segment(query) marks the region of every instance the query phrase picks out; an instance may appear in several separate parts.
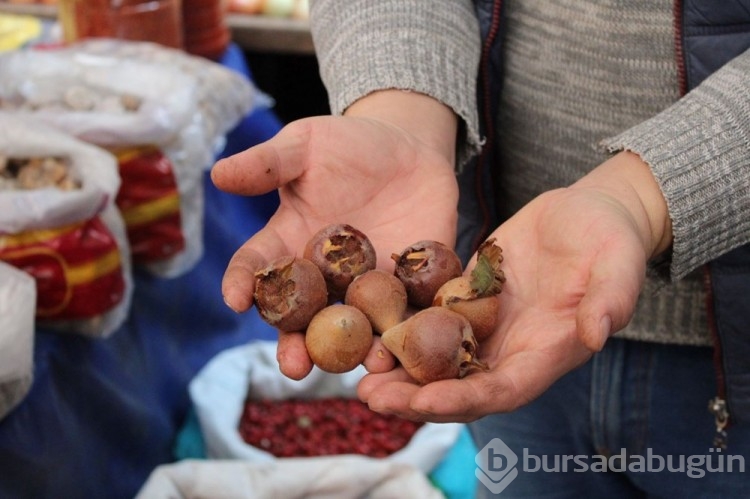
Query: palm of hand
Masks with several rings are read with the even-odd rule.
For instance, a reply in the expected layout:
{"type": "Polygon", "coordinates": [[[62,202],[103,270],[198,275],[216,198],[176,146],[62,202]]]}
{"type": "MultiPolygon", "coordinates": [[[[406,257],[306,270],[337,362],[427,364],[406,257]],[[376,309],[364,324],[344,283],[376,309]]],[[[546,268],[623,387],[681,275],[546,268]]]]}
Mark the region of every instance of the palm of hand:
{"type": "Polygon", "coordinates": [[[534,399],[558,378],[587,360],[593,353],[582,341],[582,334],[602,335],[602,317],[613,317],[616,327],[623,327],[632,311],[645,275],[645,254],[636,230],[626,211],[608,197],[582,190],[566,189],[547,193],[534,200],[493,234],[504,251],[504,269],[507,279],[501,298],[500,324],[498,330],[480,346],[480,358],[490,366],[489,372],[475,372],[461,380],[447,380],[420,387],[412,384],[400,368],[389,373],[368,375],[360,384],[359,393],[376,410],[399,413],[408,418],[435,421],[470,421],[490,413],[512,410],[534,399]]]}
{"type": "MultiPolygon", "coordinates": [[[[390,255],[421,239],[435,239],[451,245],[454,241],[458,190],[452,164],[443,157],[397,127],[374,120],[349,117],[317,117],[296,122],[286,127],[271,140],[218,163],[212,171],[212,179],[219,189],[238,194],[257,195],[279,188],[280,206],[265,227],[239,248],[228,265],[222,284],[222,291],[226,304],[239,313],[252,307],[255,272],[277,257],[285,255],[301,255],[306,243],[317,230],[330,223],[348,223],[368,235],[378,254],[378,266],[392,269],[390,255]]],[[[283,373],[295,380],[308,374],[313,364],[306,352],[302,333],[280,332],[277,356],[283,373]]]]}
{"type": "Polygon", "coordinates": [[[445,160],[398,128],[372,120],[336,117],[319,117],[299,121],[289,125],[270,141],[237,155],[214,169],[213,178],[220,188],[229,192],[254,195],[279,188],[280,206],[265,228],[251,240],[250,246],[268,260],[283,253],[299,254],[310,236],[325,224],[347,222],[365,232],[375,245],[382,263],[388,260],[391,253],[397,251],[421,238],[432,238],[452,243],[455,236],[457,188],[452,168],[445,160]]]}

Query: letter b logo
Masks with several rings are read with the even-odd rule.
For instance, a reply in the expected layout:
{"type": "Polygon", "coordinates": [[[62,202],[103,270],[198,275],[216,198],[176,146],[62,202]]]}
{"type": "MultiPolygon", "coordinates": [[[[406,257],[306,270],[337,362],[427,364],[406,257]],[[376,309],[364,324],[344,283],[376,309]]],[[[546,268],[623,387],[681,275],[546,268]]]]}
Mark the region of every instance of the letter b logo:
{"type": "Polygon", "coordinates": [[[494,438],[476,455],[475,462],[479,468],[474,471],[477,478],[494,494],[498,494],[503,490],[515,479],[518,474],[516,467],[519,458],[500,438],[494,438]]]}

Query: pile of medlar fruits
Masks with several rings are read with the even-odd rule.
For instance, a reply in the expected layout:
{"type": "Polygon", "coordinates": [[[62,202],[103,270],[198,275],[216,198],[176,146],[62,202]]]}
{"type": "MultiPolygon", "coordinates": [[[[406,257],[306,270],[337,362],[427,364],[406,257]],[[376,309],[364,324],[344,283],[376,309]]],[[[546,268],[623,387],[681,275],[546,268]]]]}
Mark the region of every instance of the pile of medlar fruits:
{"type": "Polygon", "coordinates": [[[363,362],[372,345],[374,334],[380,335],[383,343],[416,382],[426,384],[443,379],[460,378],[474,369],[488,369],[477,357],[477,342],[487,338],[496,327],[499,304],[498,296],[506,279],[500,265],[503,259],[501,248],[491,239],[484,242],[477,251],[477,262],[470,275],[464,275],[461,261],[453,249],[437,241],[420,241],[391,256],[395,263],[395,271],[391,273],[376,268],[376,255],[373,245],[364,233],[347,224],[332,224],[319,230],[307,244],[302,257],[285,256],[277,259],[256,273],[254,303],[261,317],[272,326],[285,331],[304,331],[307,350],[314,364],[327,373],[350,372],[363,362]]]}

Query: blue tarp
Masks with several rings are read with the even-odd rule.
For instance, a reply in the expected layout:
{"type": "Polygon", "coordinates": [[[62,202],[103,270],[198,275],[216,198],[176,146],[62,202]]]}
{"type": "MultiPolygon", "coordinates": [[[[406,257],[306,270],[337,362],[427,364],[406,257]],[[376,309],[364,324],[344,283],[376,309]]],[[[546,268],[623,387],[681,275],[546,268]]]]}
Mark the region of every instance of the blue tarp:
{"type": "MultiPolygon", "coordinates": [[[[173,461],[175,439],[191,408],[186,386],[203,365],[222,350],[256,339],[276,339],[275,331],[260,320],[254,311],[236,315],[223,304],[220,289],[221,276],[232,253],[253,233],[263,225],[279,203],[275,193],[249,199],[222,193],[213,186],[206,172],[205,183],[204,257],[192,271],[179,278],[163,279],[136,272],[132,308],[127,322],[107,339],[93,339],[38,330],[35,339],[33,387],[23,402],[0,423],[0,498],[112,499],[133,497],[156,465],[173,461]]],[[[270,109],[260,109],[247,116],[228,137],[226,156],[268,139],[278,131],[282,124],[270,109]]],[[[232,45],[221,63],[251,77],[241,51],[232,45]]]]}

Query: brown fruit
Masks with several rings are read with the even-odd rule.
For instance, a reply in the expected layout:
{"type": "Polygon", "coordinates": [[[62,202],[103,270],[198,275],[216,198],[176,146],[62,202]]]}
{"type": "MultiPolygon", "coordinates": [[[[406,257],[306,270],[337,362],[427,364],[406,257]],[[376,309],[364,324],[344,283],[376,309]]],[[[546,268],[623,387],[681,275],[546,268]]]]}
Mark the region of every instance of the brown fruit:
{"type": "Polygon", "coordinates": [[[377,333],[382,333],[402,321],[407,307],[407,294],[404,285],[395,275],[380,269],[373,269],[355,278],[348,288],[345,297],[345,303],[357,308],[365,314],[377,333]]]}
{"type": "Polygon", "coordinates": [[[366,316],[355,307],[343,304],[333,304],[322,309],[311,320],[305,334],[305,340],[307,351],[314,364],[324,371],[331,373],[343,373],[353,370],[364,361],[373,341],[373,334],[371,326],[366,316]]]}
{"type": "Polygon", "coordinates": [[[255,283],[254,302],[262,319],[272,326],[284,331],[301,331],[305,329],[313,316],[327,304],[327,293],[325,280],[317,266],[308,260],[286,255],[273,261],[266,267],[255,274],[255,283]]]}
{"type": "Polygon", "coordinates": [[[499,302],[497,295],[492,295],[480,298],[473,295],[470,277],[462,276],[453,279],[444,284],[437,292],[433,302],[433,306],[440,307],[445,307],[458,313],[467,318],[472,328],[473,333],[477,341],[482,341],[493,333],[497,325],[499,302]]]}
{"type": "Polygon", "coordinates": [[[329,297],[333,300],[343,300],[347,287],[355,277],[375,268],[377,259],[375,250],[372,244],[365,234],[351,226],[346,224],[331,224],[319,230],[307,243],[303,255],[319,267],[327,283],[329,297]]]}
{"type": "Polygon", "coordinates": [[[503,260],[502,249],[494,243],[496,239],[492,238],[484,242],[479,248],[477,254],[477,263],[469,276],[462,276],[451,280],[444,284],[437,292],[433,301],[432,306],[443,306],[462,314],[470,321],[475,338],[479,341],[484,340],[493,333],[497,325],[499,306],[499,300],[497,296],[502,290],[505,279],[504,273],[500,268],[500,264],[503,260]]]}
{"type": "Polygon", "coordinates": [[[420,308],[425,308],[431,306],[436,292],[445,282],[462,274],[462,264],[457,254],[449,247],[437,241],[424,240],[413,244],[405,249],[399,254],[393,254],[392,259],[396,262],[395,275],[404,283],[410,304],[420,308]]]}
{"type": "Polygon", "coordinates": [[[422,385],[445,379],[461,378],[474,369],[487,370],[486,366],[475,358],[477,343],[472,333],[470,324],[465,317],[444,307],[431,307],[421,311],[382,334],[383,344],[399,361],[409,375],[422,385]]]}

